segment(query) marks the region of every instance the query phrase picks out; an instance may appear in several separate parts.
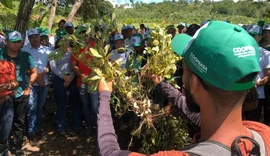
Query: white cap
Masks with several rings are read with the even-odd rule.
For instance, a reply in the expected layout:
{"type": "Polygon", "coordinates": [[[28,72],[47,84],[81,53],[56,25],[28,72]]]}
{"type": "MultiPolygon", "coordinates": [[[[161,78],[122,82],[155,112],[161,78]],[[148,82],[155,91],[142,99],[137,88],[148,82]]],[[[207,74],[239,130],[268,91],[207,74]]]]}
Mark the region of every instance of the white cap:
{"type": "Polygon", "coordinates": [[[270,30],[270,24],[267,24],[263,26],[263,30],[270,30]]]}
{"type": "Polygon", "coordinates": [[[114,41],[119,40],[124,40],[124,38],[122,34],[115,34],[114,37],[114,41]]]}
{"type": "Polygon", "coordinates": [[[37,29],[33,28],[31,29],[29,29],[28,32],[28,36],[35,35],[39,35],[39,33],[37,29]]]}
{"type": "Polygon", "coordinates": [[[132,25],[128,25],[127,24],[126,29],[137,29],[132,25]]]}
{"type": "Polygon", "coordinates": [[[181,21],[178,25],[178,26],[182,26],[186,27],[186,23],[182,22],[181,21]]]}
{"type": "Polygon", "coordinates": [[[74,27],[72,23],[73,22],[68,22],[64,24],[64,27],[74,27]]]}
{"type": "Polygon", "coordinates": [[[261,33],[261,27],[259,25],[253,24],[251,24],[246,27],[246,31],[250,34],[256,35],[260,35],[261,33]]]}

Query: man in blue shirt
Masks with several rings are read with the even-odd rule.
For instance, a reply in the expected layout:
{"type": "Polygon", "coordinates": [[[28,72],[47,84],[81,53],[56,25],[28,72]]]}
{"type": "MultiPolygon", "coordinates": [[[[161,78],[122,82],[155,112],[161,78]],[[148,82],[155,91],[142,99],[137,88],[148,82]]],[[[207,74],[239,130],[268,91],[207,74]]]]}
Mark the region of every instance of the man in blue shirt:
{"type": "Polygon", "coordinates": [[[38,77],[37,78],[36,83],[34,83],[33,88],[30,94],[29,104],[29,108],[27,116],[28,118],[28,130],[29,140],[33,142],[34,136],[35,134],[40,133],[40,132],[39,128],[43,109],[43,105],[45,104],[48,92],[49,87],[49,83],[48,76],[49,71],[48,56],[51,51],[48,47],[41,45],[40,39],[40,35],[37,29],[30,29],[28,32],[28,36],[30,43],[25,47],[22,50],[30,54],[31,54],[34,59],[37,69],[38,73],[38,77]]]}

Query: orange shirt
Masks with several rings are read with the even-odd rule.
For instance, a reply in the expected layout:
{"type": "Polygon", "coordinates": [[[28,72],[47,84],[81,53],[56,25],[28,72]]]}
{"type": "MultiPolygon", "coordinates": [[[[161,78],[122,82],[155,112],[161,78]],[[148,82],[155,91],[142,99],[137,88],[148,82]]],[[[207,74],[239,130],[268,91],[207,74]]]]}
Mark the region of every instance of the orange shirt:
{"type": "MultiPolygon", "coordinates": [[[[0,60],[0,84],[5,84],[10,83],[14,80],[16,80],[16,69],[14,64],[8,61],[2,60],[0,60]]],[[[7,90],[3,91],[0,91],[0,98],[10,94],[12,93],[12,90],[7,90]]]]}

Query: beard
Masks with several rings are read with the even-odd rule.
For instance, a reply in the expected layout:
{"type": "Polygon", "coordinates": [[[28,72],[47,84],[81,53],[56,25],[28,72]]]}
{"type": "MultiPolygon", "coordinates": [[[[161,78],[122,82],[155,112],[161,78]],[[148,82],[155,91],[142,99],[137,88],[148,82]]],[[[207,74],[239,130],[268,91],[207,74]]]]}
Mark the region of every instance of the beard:
{"type": "Polygon", "coordinates": [[[184,87],[183,86],[185,96],[186,98],[187,108],[188,108],[190,112],[195,113],[200,113],[200,108],[199,106],[193,97],[189,89],[188,89],[184,87]]]}

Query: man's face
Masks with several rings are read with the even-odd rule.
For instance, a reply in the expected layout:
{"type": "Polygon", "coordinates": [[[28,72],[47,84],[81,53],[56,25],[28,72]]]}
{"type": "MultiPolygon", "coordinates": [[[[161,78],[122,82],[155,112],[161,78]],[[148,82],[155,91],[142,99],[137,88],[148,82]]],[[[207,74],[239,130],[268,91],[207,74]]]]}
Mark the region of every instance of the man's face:
{"type": "Polygon", "coordinates": [[[264,40],[270,41],[270,30],[264,30],[263,32],[263,36],[262,36],[264,40]]]}
{"type": "Polygon", "coordinates": [[[127,29],[126,37],[128,38],[132,37],[133,33],[133,29],[127,29]]]}
{"type": "Polygon", "coordinates": [[[45,46],[49,46],[49,40],[48,36],[42,36],[40,37],[41,43],[41,44],[45,46]]]}
{"type": "Polygon", "coordinates": [[[73,34],[74,32],[74,28],[70,26],[66,26],[68,27],[65,27],[65,29],[69,34],[73,34]]]}
{"type": "Polygon", "coordinates": [[[142,55],[144,50],[144,45],[142,42],[140,46],[134,46],[134,50],[135,50],[137,54],[142,55]]]}
{"type": "Polygon", "coordinates": [[[190,81],[192,75],[191,70],[190,72],[184,61],[182,61],[183,73],[182,79],[184,86],[183,84],[183,88],[186,99],[187,106],[190,112],[198,113],[200,112],[200,108],[198,104],[194,98],[191,92],[191,88],[190,81]]]}
{"type": "Polygon", "coordinates": [[[41,41],[40,39],[40,35],[36,34],[34,35],[32,35],[28,37],[30,42],[32,46],[36,46],[40,45],[41,41]]]}
{"type": "Polygon", "coordinates": [[[125,47],[124,46],[124,41],[122,40],[116,40],[114,43],[114,45],[116,49],[121,48],[125,47]]]}
{"type": "Polygon", "coordinates": [[[7,45],[6,44],[7,49],[8,49],[13,52],[18,52],[20,49],[22,45],[22,42],[20,41],[14,42],[6,41],[7,45]]]}
{"type": "Polygon", "coordinates": [[[63,30],[64,29],[64,25],[65,23],[64,22],[60,22],[58,26],[59,28],[59,29],[63,30]]]}
{"type": "Polygon", "coordinates": [[[167,34],[171,34],[172,36],[173,37],[174,37],[176,33],[176,29],[174,28],[170,28],[167,30],[167,34]]]}
{"type": "Polygon", "coordinates": [[[184,33],[187,31],[186,27],[182,26],[179,26],[178,28],[178,32],[179,34],[184,33]]]}

